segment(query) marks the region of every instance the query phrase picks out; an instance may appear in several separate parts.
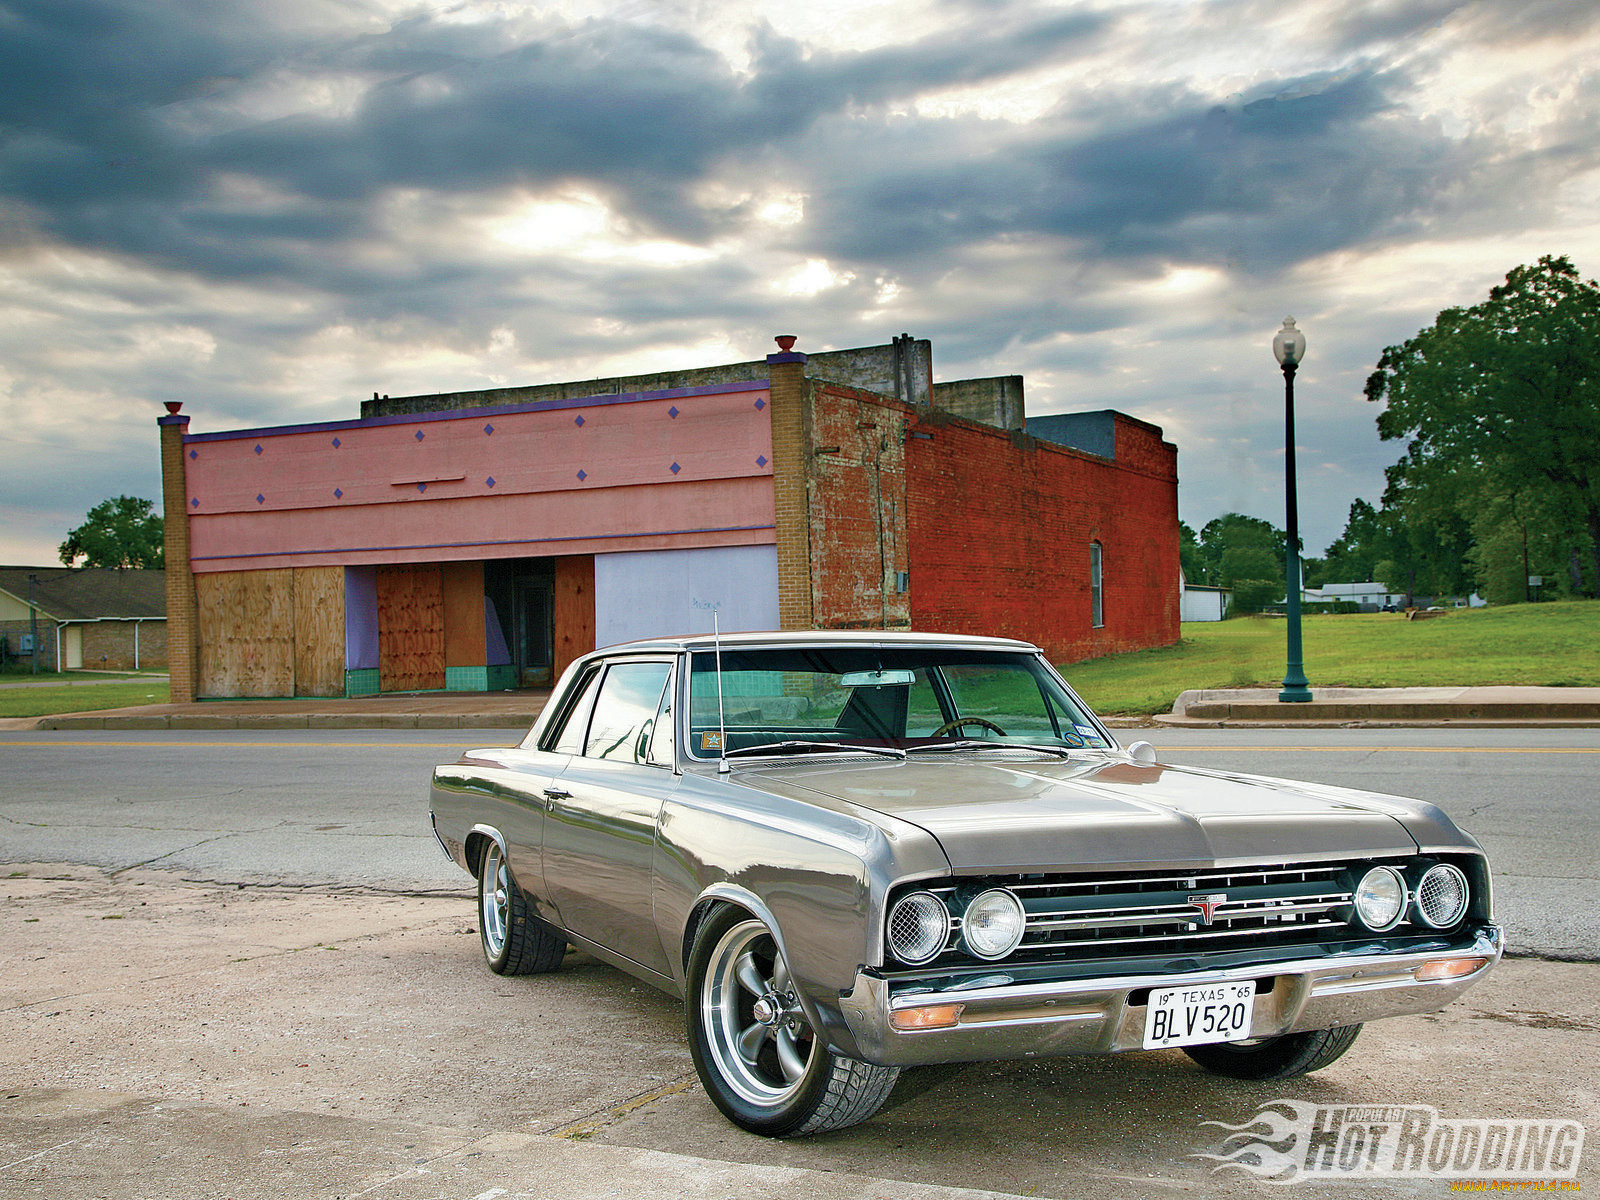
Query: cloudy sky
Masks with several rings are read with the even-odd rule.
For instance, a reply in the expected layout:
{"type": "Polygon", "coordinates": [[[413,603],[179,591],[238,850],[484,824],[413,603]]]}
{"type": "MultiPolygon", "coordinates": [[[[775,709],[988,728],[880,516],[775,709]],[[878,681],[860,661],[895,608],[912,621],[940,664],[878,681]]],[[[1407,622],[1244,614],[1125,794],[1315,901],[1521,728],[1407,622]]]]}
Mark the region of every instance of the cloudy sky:
{"type": "Polygon", "coordinates": [[[1181,515],[1195,527],[1231,508],[1282,522],[1282,383],[1268,346],[1284,315],[1296,316],[1311,345],[1298,382],[1302,528],[1312,554],[1341,532],[1352,498],[1377,498],[1397,447],[1379,442],[1361,385],[1384,347],[1423,328],[1443,306],[1474,303],[1515,264],[1567,253],[1587,276],[1600,274],[1600,12],[1595,0],[1076,0],[1055,4],[993,0],[775,3],[710,0],[413,3],[363,0],[0,0],[0,562],[43,564],[91,505],[119,492],[160,498],[155,421],[165,400],[183,400],[195,431],[354,417],[361,397],[519,384],[760,358],[783,331],[811,350],[881,343],[902,332],[933,339],[938,378],[1023,373],[1030,413],[1114,407],[1160,425],[1179,447],[1181,515]]]}

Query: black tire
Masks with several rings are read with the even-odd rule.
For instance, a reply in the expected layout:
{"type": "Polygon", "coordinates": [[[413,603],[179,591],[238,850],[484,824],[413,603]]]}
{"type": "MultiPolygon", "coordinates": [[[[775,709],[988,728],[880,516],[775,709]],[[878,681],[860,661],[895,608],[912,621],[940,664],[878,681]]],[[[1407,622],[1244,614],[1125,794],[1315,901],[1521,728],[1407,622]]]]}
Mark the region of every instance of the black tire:
{"type": "Polygon", "coordinates": [[[478,920],[481,943],[488,966],[499,975],[523,975],[550,972],[560,966],[566,950],[566,938],[537,918],[525,895],[517,885],[498,843],[490,839],[485,849],[478,874],[478,920]]]}
{"type": "Polygon", "coordinates": [[[1244,1080],[1278,1080],[1304,1074],[1327,1066],[1344,1054],[1354,1042],[1362,1027],[1358,1024],[1339,1028],[1309,1031],[1250,1041],[1192,1046],[1183,1048],[1191,1059],[1210,1072],[1244,1080]]]}
{"type": "Polygon", "coordinates": [[[689,1046],[701,1083],[716,1106],[735,1124],[748,1131],[772,1137],[796,1137],[840,1129],[866,1121],[882,1107],[893,1087],[900,1068],[876,1066],[833,1053],[817,1038],[799,1006],[786,964],[768,928],[744,910],[724,905],[703,922],[696,934],[688,966],[686,1011],[689,1046]]]}

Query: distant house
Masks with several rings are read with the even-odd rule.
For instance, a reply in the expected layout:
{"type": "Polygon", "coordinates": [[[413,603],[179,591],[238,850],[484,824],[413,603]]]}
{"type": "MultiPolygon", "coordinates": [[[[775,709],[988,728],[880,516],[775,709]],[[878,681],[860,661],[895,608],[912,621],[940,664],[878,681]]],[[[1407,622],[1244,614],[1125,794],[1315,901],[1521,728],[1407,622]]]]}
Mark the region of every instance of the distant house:
{"type": "Polygon", "coordinates": [[[167,652],[164,574],[163,570],[6,566],[0,567],[0,644],[5,660],[33,657],[32,638],[36,636],[40,670],[105,669],[117,670],[166,668],[167,652]]]}
{"type": "Polygon", "coordinates": [[[1222,621],[1232,600],[1232,590],[1228,588],[1189,584],[1180,569],[1180,621],[1185,622],[1203,622],[1222,621]]]}
{"type": "Polygon", "coordinates": [[[1357,603],[1360,611],[1375,612],[1390,608],[1398,609],[1405,606],[1407,599],[1406,594],[1389,591],[1384,583],[1376,582],[1326,584],[1316,589],[1303,589],[1302,596],[1304,601],[1315,602],[1343,601],[1357,603]]]}

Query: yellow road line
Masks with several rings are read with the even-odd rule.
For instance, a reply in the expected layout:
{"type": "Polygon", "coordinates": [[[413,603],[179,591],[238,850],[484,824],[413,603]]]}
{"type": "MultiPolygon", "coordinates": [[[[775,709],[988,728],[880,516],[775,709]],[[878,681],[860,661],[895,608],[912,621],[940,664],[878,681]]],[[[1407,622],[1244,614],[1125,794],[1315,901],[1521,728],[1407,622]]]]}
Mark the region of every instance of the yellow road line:
{"type": "Polygon", "coordinates": [[[481,748],[495,745],[487,741],[453,742],[362,742],[216,741],[122,740],[113,741],[61,740],[11,741],[0,739],[0,748],[12,746],[33,747],[105,747],[128,748],[155,747],[200,748],[260,748],[278,747],[406,749],[410,748],[449,749],[481,748]]]}

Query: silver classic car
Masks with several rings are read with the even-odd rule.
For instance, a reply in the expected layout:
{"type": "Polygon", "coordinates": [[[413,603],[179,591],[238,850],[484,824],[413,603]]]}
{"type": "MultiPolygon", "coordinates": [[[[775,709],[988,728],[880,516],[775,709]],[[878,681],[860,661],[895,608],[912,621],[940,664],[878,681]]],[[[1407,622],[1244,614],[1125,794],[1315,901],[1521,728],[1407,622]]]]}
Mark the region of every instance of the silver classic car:
{"type": "Polygon", "coordinates": [[[685,1000],[689,1047],[708,1097],[738,1126],[767,1136],[795,1136],[842,1128],[873,1116],[904,1065],[1179,1047],[1205,1069],[1244,1079],[1276,1079],[1320,1068],[1344,1053],[1368,1019],[1440,1009],[1482,978],[1502,954],[1483,852],[1434,805],[1384,795],[1160,764],[1146,742],[1123,749],[1032,645],[1000,639],[879,633],[705,635],[632,643],[589,654],[567,670],[535,727],[517,748],[475,750],[433,774],[431,819],[445,852],[478,880],[480,937],[489,968],[504,975],[553,971],[571,944],[685,1000]]]}

